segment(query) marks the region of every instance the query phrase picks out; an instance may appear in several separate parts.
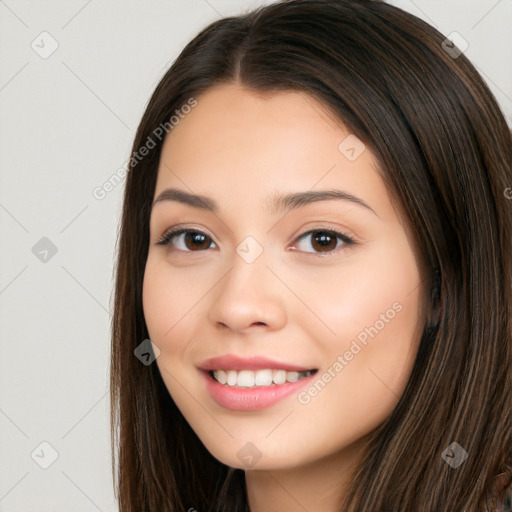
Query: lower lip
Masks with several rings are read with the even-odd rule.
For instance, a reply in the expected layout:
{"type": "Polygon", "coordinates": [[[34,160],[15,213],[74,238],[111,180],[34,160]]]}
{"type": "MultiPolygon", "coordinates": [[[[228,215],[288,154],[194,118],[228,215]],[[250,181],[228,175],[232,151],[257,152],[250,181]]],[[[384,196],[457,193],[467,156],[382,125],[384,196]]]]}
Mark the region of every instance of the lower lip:
{"type": "Polygon", "coordinates": [[[316,373],[314,373],[295,382],[290,382],[280,385],[262,386],[246,388],[225,385],[218,382],[206,372],[202,372],[206,380],[206,387],[213,400],[223,407],[232,410],[260,410],[271,406],[283,399],[296,392],[302,387],[311,382],[316,373]]]}

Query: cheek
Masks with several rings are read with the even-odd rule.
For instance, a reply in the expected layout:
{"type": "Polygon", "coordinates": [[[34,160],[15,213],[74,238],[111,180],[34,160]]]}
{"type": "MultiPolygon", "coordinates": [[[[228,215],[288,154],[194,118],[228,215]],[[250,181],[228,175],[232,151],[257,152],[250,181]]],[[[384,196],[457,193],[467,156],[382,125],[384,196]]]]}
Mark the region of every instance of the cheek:
{"type": "MultiPolygon", "coordinates": [[[[190,395],[186,390],[195,390],[197,375],[190,371],[191,367],[190,354],[194,347],[191,341],[197,333],[198,327],[203,325],[206,320],[205,304],[208,300],[208,293],[219,279],[198,268],[176,268],[170,265],[166,258],[159,255],[149,255],[145,270],[142,294],[143,310],[149,337],[160,350],[160,354],[156,362],[168,390],[182,412],[186,417],[191,404],[190,395]]],[[[203,345],[206,351],[208,347],[203,338],[203,345]]]]}
{"type": "Polygon", "coordinates": [[[351,342],[355,337],[363,341],[375,338],[384,339],[383,333],[395,332],[392,336],[401,335],[397,338],[410,340],[414,333],[417,323],[421,323],[421,313],[418,295],[420,276],[415,259],[406,242],[402,237],[392,243],[388,242],[349,255],[339,265],[320,267],[304,273],[298,278],[298,273],[287,276],[289,282],[295,278],[294,289],[307,308],[298,306],[294,320],[308,330],[310,339],[317,340],[319,349],[328,352],[348,349],[351,342]]]}
{"type": "Polygon", "coordinates": [[[204,298],[211,284],[194,270],[175,269],[162,257],[149,255],[146,265],[143,283],[142,298],[144,315],[150,338],[162,349],[178,349],[177,340],[187,340],[186,326],[188,325],[187,318],[193,316],[198,303],[204,298]]]}
{"type": "MultiPolygon", "coordinates": [[[[344,426],[346,432],[362,434],[378,426],[389,414],[395,406],[405,387],[414,363],[423,325],[423,318],[420,299],[420,276],[414,257],[407,247],[397,242],[381,249],[376,247],[369,256],[348,259],[340,272],[330,274],[323,284],[321,294],[317,286],[311,298],[311,308],[321,312],[323,322],[334,332],[319,337],[318,322],[313,326],[317,329],[316,342],[325,364],[312,386],[304,390],[300,402],[305,405],[311,416],[323,417],[328,424],[344,426]]],[[[313,327],[304,327],[309,329],[309,338],[315,339],[313,327]]]]}
{"type": "MultiPolygon", "coordinates": [[[[314,436],[318,444],[318,450],[326,454],[332,452],[355,441],[378,427],[390,414],[398,402],[410,375],[417,351],[419,336],[417,325],[417,295],[414,291],[393,310],[394,317],[386,322],[382,320],[375,322],[376,314],[387,311],[375,305],[377,309],[368,309],[368,320],[355,336],[337,336],[338,341],[331,344],[326,366],[317,375],[317,379],[298,396],[305,417],[318,419],[313,430],[304,435],[314,436]]],[[[357,330],[355,325],[351,331],[357,330]]]]}
{"type": "Polygon", "coordinates": [[[188,272],[173,269],[164,258],[150,256],[146,265],[143,284],[142,297],[144,315],[149,336],[152,341],[160,350],[160,354],[156,362],[163,380],[169,392],[182,412],[188,412],[187,404],[194,403],[190,399],[190,395],[186,393],[186,389],[194,389],[190,369],[185,364],[189,343],[193,335],[194,314],[197,314],[197,306],[201,299],[210,286],[200,280],[196,279],[188,272]]]}
{"type": "Polygon", "coordinates": [[[149,258],[146,265],[143,283],[142,297],[144,317],[150,338],[154,342],[159,346],[167,333],[179,319],[177,308],[176,309],[178,290],[174,287],[170,287],[163,268],[149,258]]]}

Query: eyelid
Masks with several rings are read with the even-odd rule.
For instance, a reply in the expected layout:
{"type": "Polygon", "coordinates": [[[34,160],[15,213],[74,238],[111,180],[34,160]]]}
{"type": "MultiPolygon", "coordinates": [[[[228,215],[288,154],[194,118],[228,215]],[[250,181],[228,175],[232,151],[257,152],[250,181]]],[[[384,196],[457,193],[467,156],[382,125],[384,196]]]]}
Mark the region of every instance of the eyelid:
{"type": "Polygon", "coordinates": [[[297,234],[293,235],[293,240],[298,240],[305,235],[313,232],[322,231],[331,232],[351,240],[355,243],[362,243],[362,240],[351,230],[341,225],[326,221],[312,221],[303,226],[298,230],[297,234]]]}
{"type": "Polygon", "coordinates": [[[158,245],[166,245],[164,240],[173,235],[177,236],[185,232],[196,232],[207,235],[217,246],[218,244],[213,236],[208,231],[203,228],[196,227],[192,226],[182,225],[178,225],[170,228],[166,230],[163,234],[155,243],[158,245]]]}
{"type": "MultiPolygon", "coordinates": [[[[313,252],[297,250],[297,252],[311,255],[324,257],[337,255],[344,246],[351,246],[360,244],[356,236],[339,228],[334,228],[323,225],[317,225],[309,229],[302,228],[300,235],[294,235],[293,244],[300,241],[316,232],[325,232],[333,234],[337,240],[342,239],[343,246],[332,251],[324,252],[313,252]]],[[[165,231],[163,235],[157,240],[156,245],[168,246],[172,247],[170,241],[172,238],[177,237],[184,233],[194,232],[206,235],[215,245],[219,245],[215,240],[215,238],[202,228],[184,225],[172,227],[165,231]]],[[[199,253],[205,252],[209,249],[196,251],[186,251],[173,247],[173,249],[179,252],[192,253],[196,252],[199,253]]],[[[295,252],[296,249],[292,248],[295,252]]]]}
{"type": "Polygon", "coordinates": [[[299,242],[317,232],[323,232],[332,234],[337,241],[341,239],[342,245],[333,250],[324,252],[306,251],[302,251],[298,250],[293,247],[291,249],[295,252],[302,254],[312,255],[316,257],[334,257],[339,255],[339,253],[351,246],[357,245],[358,243],[354,237],[338,229],[319,227],[304,231],[304,232],[293,240],[299,242]]]}

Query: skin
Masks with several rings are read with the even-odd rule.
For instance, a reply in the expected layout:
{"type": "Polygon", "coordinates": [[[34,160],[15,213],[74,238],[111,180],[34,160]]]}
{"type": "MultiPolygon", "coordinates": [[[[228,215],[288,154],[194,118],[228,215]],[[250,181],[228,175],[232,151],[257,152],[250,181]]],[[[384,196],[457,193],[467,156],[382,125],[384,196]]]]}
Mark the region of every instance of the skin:
{"type": "Polygon", "coordinates": [[[162,150],[154,198],[170,187],[213,198],[220,208],[214,213],[172,200],[154,204],[150,221],[150,242],[143,287],[143,307],[150,338],[161,352],[156,362],[172,398],[208,450],[222,463],[246,470],[247,491],[252,512],[338,510],[367,436],[389,416],[403,391],[411,372],[425,320],[422,274],[411,239],[391,201],[371,151],[367,148],[352,162],[337,147],[351,132],[312,97],[299,92],[275,92],[262,96],[235,84],[222,84],[210,89],[197,98],[199,104],[168,134],[162,150]],[[328,372],[366,327],[374,326],[394,304],[401,309],[362,347],[308,403],[301,403],[296,393],[265,409],[256,411],[232,411],[217,404],[209,395],[197,365],[209,357],[227,354],[260,355],[318,370],[318,377],[328,372]],[[286,212],[269,212],[266,201],[274,194],[326,189],[342,190],[364,200],[374,211],[345,200],[321,200],[286,212]],[[173,226],[200,230],[208,236],[205,243],[185,242],[184,235],[176,237],[169,246],[155,244],[173,226]],[[311,230],[338,230],[357,241],[351,246],[336,238],[325,250],[313,233],[300,238],[311,230]],[[236,248],[249,235],[264,249],[261,255],[250,264],[236,253],[236,248]],[[250,468],[236,453],[250,442],[262,457],[250,468]]]}

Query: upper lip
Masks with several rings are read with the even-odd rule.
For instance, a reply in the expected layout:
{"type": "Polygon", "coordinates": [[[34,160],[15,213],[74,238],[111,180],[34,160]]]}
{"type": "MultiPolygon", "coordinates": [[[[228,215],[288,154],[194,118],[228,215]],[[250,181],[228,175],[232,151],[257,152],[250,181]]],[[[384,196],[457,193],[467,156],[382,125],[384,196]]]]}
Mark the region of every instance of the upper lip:
{"type": "Polygon", "coordinates": [[[225,369],[230,370],[247,370],[270,369],[282,369],[288,371],[304,372],[315,368],[279,361],[260,356],[241,357],[236,355],[227,354],[225,355],[208,358],[198,365],[199,370],[210,371],[225,369]]]}

